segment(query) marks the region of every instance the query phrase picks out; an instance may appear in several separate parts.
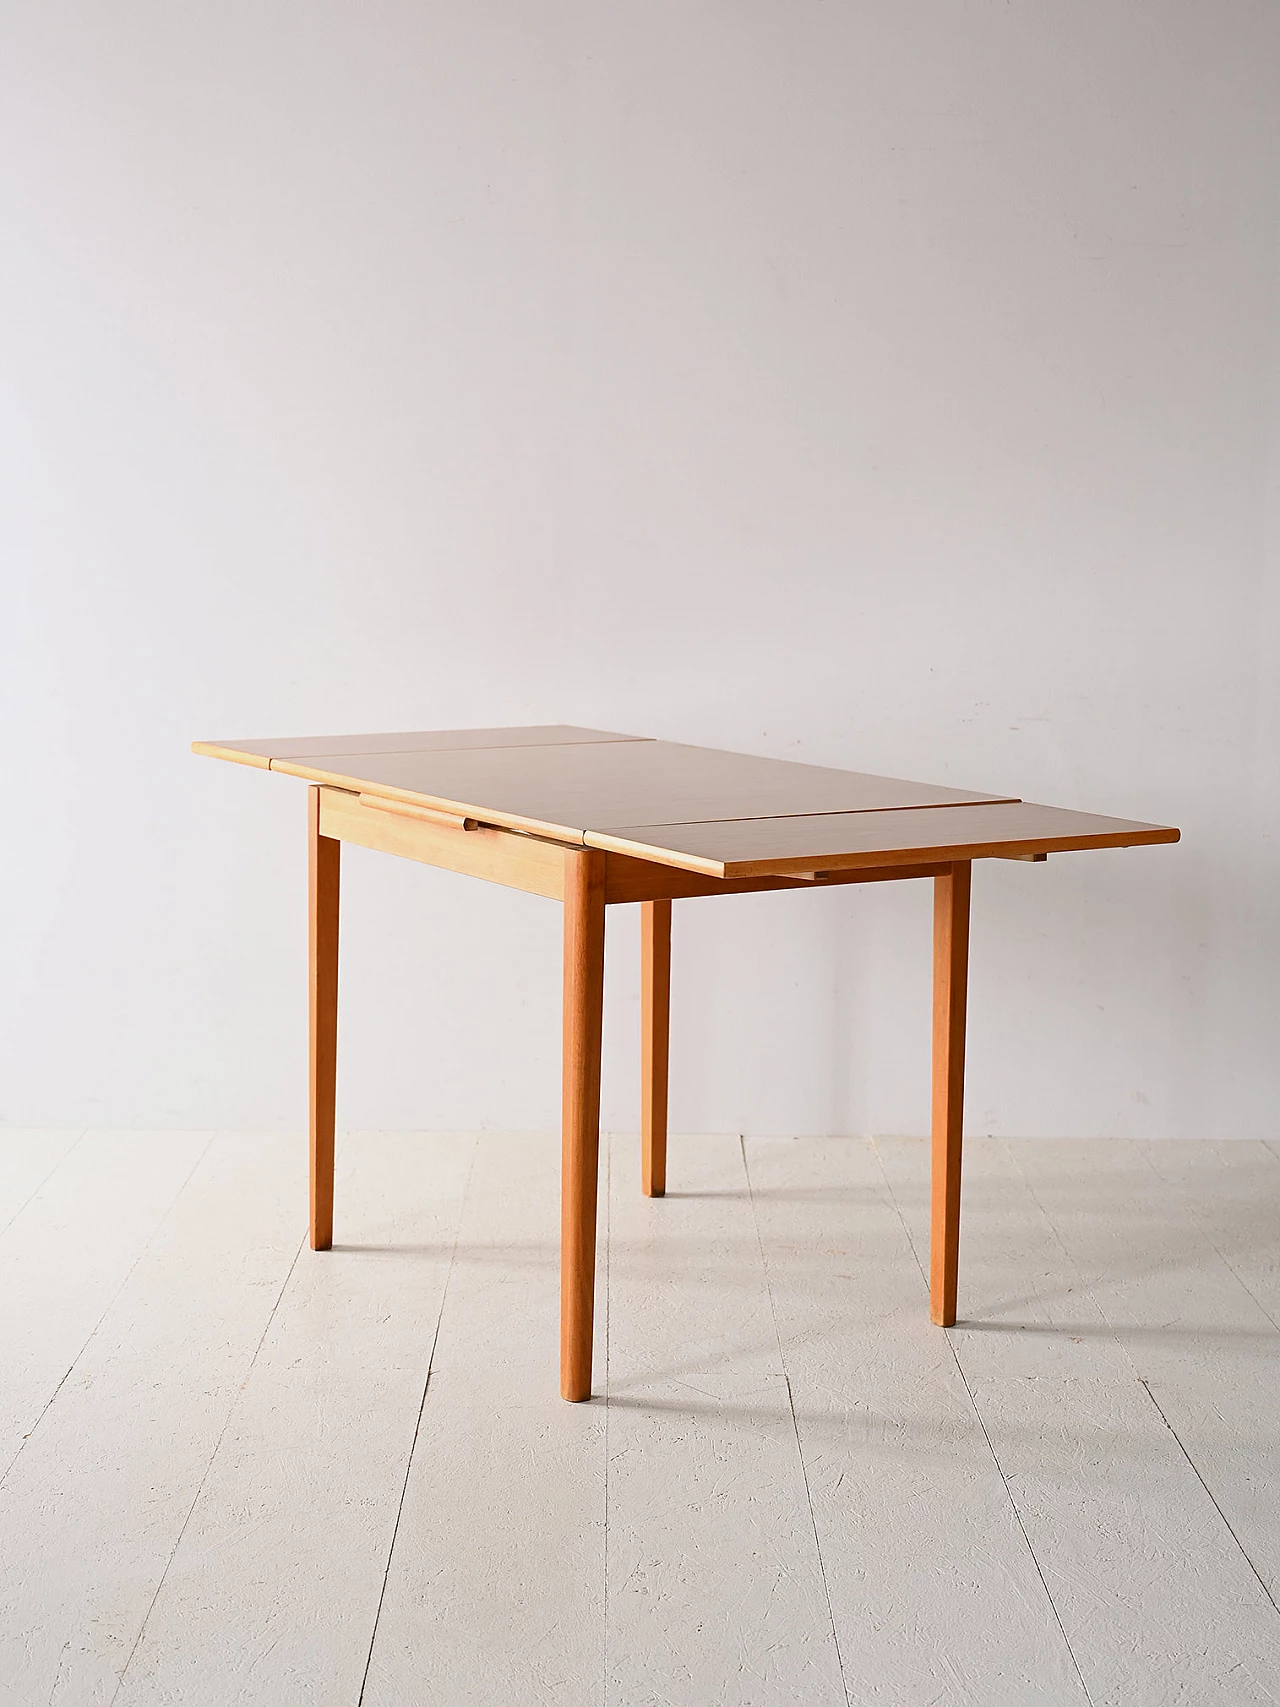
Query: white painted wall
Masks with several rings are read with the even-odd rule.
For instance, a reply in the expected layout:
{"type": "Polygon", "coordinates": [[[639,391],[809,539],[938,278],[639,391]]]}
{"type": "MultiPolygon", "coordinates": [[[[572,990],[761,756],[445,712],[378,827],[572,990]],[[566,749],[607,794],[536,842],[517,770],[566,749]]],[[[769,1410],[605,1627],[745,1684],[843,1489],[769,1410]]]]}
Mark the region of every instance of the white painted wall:
{"type": "MultiPolygon", "coordinates": [[[[1280,364],[1280,13],[1268,0],[722,4],[64,5],[8,0],[0,49],[0,641],[3,958],[0,1117],[28,1123],[296,1125],[304,1098],[304,785],[188,756],[190,738],[564,720],[997,790],[1182,825],[1182,846],[978,867],[971,1018],[970,1127],[1016,1134],[1276,1134],[1280,364]]],[[[929,898],[925,884],[678,906],[673,1121],[690,1130],[920,1132],[927,1124],[929,898]]],[[[559,916],[554,905],[354,851],[346,856],[341,1111],[345,1124],[551,1126],[558,1100],[559,916]]],[[[636,1124],[636,917],[611,919],[605,1120],[636,1124]]]]}

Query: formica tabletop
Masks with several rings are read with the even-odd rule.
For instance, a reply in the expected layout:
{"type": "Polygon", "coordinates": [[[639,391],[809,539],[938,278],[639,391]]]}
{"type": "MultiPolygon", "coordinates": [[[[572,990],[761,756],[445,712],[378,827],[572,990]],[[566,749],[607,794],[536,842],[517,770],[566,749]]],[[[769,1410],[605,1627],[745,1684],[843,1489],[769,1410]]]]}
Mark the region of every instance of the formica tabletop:
{"type": "Polygon", "coordinates": [[[1049,852],[1176,842],[1178,829],[1029,803],[1011,796],[893,778],[570,726],[541,726],[192,743],[194,752],[297,776],[340,790],[458,815],[475,822],[727,879],[994,857],[1032,858],[1049,852]]]}

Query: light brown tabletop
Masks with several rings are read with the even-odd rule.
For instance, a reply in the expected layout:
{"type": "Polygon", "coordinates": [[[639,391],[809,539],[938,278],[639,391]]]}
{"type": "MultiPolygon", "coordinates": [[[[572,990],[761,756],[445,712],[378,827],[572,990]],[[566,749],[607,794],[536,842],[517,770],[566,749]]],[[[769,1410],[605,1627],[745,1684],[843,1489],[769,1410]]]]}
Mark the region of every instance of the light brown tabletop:
{"type": "Polygon", "coordinates": [[[303,761],[312,756],[350,758],[361,755],[549,746],[567,744],[633,741],[647,739],[571,726],[558,725],[417,732],[394,732],[193,743],[193,750],[203,755],[219,757],[261,768],[286,768],[287,761],[303,761]]]}
{"type": "Polygon", "coordinates": [[[605,833],[587,832],[586,844],[731,880],[812,870],[828,871],[992,857],[1032,857],[1042,853],[1176,842],[1179,832],[1170,828],[1021,802],[997,802],[910,810],[761,818],[660,826],[639,826],[605,833]]]}
{"type": "Polygon", "coordinates": [[[1006,796],[568,726],[378,734],[196,744],[196,751],[276,770],[341,789],[429,809],[723,878],[1051,852],[1176,841],[1179,832],[1169,827],[1032,805],[1006,796]]]}

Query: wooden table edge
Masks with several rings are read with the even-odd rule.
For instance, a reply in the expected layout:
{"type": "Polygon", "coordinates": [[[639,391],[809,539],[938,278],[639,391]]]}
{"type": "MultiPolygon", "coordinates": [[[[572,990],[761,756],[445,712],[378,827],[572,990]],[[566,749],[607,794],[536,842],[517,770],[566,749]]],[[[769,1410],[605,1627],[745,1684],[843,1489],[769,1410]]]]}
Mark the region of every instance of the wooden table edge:
{"type": "Polygon", "coordinates": [[[1154,825],[1146,830],[1052,837],[1019,837],[957,843],[942,843],[920,848],[868,850],[854,853],[753,860],[722,861],[589,831],[585,837],[586,845],[656,864],[665,864],[708,877],[731,881],[768,877],[782,877],[797,873],[828,873],[940,863],[947,864],[986,858],[1018,858],[1052,853],[1175,843],[1181,839],[1178,828],[1154,825]]]}
{"type": "Polygon", "coordinates": [[[244,752],[209,742],[193,741],[190,745],[191,752],[199,756],[206,756],[265,770],[270,770],[270,760],[263,756],[244,752]]]}

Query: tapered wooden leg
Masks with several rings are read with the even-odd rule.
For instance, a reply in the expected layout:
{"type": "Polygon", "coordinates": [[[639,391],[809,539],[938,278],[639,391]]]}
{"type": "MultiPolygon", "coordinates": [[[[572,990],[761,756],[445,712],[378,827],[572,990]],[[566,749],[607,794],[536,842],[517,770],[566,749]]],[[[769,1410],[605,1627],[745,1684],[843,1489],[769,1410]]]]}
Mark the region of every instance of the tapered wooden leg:
{"type": "Polygon", "coordinates": [[[563,1028],[561,1305],[561,1396],[573,1402],[590,1398],[591,1385],[597,1201],[605,916],[604,853],[576,848],[565,854],[563,1028]]]}
{"type": "Polygon", "coordinates": [[[310,1244],[314,1250],[327,1250],[332,1246],[338,976],[340,841],[320,835],[320,788],[309,789],[309,1018],[310,1166],[310,1244]]]}
{"type": "Polygon", "coordinates": [[[963,1099],[971,866],[967,861],[953,864],[949,874],[934,879],[934,967],[932,1125],[932,1190],[930,1256],[930,1312],[933,1323],[949,1327],[956,1322],[962,1150],[963,1099]]]}
{"type": "Polygon", "coordinates": [[[670,998],[671,899],[641,902],[641,1150],[642,1190],[645,1196],[660,1197],[665,1194],[666,1172],[670,998]]]}

